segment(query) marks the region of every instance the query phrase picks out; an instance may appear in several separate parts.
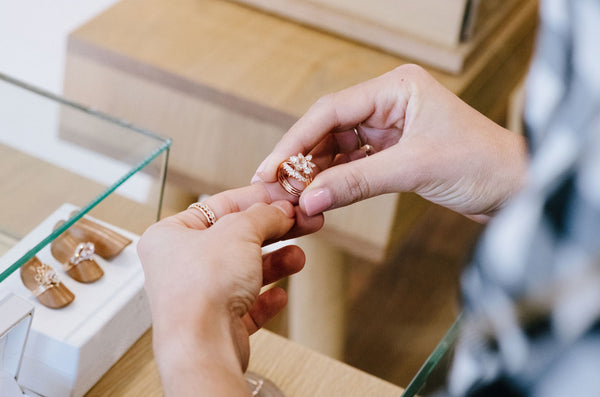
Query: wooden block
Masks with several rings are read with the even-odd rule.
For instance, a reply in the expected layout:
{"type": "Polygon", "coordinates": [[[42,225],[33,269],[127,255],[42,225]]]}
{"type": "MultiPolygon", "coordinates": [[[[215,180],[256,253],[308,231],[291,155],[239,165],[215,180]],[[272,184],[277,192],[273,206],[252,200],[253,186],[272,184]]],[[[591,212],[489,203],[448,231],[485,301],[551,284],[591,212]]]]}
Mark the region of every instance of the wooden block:
{"type": "Polygon", "coordinates": [[[453,73],[461,72],[476,52],[480,50],[486,39],[494,33],[518,3],[518,0],[488,0],[484,1],[452,0],[375,0],[367,2],[356,0],[233,0],[283,17],[366,44],[385,51],[453,73]],[[469,40],[463,40],[468,36],[469,40]]]}
{"type": "MultiPolygon", "coordinates": [[[[289,127],[321,96],[378,76],[406,62],[406,60],[226,1],[210,0],[124,0],[69,35],[64,88],[65,96],[174,139],[169,167],[169,180],[198,193],[212,193],[228,188],[246,185],[257,166],[289,127]]],[[[486,114],[503,114],[508,95],[489,92],[488,84],[498,81],[508,88],[519,79],[526,68],[529,53],[514,50],[531,47],[536,17],[536,0],[527,0],[521,4],[497,33],[487,41],[485,48],[462,74],[455,76],[432,70],[432,74],[452,91],[486,114]],[[511,68],[502,67],[509,62],[517,66],[511,68]]],[[[376,261],[384,257],[396,222],[406,216],[395,211],[404,195],[390,194],[328,213],[323,236],[353,254],[376,261]]]]}

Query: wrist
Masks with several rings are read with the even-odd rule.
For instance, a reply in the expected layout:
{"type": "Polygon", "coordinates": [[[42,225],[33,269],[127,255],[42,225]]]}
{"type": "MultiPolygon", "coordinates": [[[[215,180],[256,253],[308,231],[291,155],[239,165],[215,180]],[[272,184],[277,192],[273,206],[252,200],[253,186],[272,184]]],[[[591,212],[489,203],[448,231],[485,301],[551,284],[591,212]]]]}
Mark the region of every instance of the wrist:
{"type": "Polygon", "coordinates": [[[228,312],[206,308],[199,311],[197,310],[184,316],[180,313],[174,312],[169,315],[154,319],[153,332],[153,344],[156,359],[166,395],[174,395],[187,394],[186,391],[192,391],[198,394],[217,395],[237,395],[235,390],[247,391],[243,377],[243,359],[235,342],[232,325],[232,317],[228,312]]]}

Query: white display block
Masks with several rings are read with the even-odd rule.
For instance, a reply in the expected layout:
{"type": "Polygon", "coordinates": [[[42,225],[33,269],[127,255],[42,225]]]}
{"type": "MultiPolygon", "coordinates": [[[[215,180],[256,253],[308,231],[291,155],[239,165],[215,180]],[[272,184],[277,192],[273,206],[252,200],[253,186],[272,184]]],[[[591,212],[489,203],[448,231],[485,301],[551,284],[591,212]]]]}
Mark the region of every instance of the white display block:
{"type": "MultiPolygon", "coordinates": [[[[41,305],[23,284],[18,270],[0,284],[0,295],[3,290],[11,292],[31,302],[35,307],[35,313],[20,372],[19,383],[24,387],[43,396],[52,397],[83,396],[151,325],[151,314],[143,288],[144,280],[142,268],[136,252],[136,247],[139,236],[100,221],[94,220],[132,239],[132,243],[113,259],[108,262],[96,255],[95,259],[104,271],[104,276],[94,283],[82,284],[70,278],[62,269],[62,265],[51,254],[49,245],[36,254],[40,260],[55,269],[64,285],[74,293],[76,299],[68,306],[61,309],[51,309],[41,305]]],[[[78,208],[70,204],[64,204],[41,223],[0,259],[0,271],[4,270],[51,232],[59,221],[68,219],[69,215],[78,208]]]]}
{"type": "Polygon", "coordinates": [[[22,360],[23,352],[27,339],[32,319],[34,308],[30,303],[13,294],[0,292],[0,396],[5,397],[22,397],[26,395],[19,384],[19,372],[22,360]]]}

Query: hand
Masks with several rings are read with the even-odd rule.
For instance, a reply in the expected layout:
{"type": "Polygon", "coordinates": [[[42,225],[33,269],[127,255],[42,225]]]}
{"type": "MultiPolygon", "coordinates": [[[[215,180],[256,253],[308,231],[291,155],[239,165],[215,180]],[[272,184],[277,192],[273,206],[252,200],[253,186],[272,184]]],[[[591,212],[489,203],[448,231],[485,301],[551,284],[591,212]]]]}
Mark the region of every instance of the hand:
{"type": "Polygon", "coordinates": [[[260,294],[261,287],[300,270],[304,263],[304,254],[298,246],[288,246],[264,256],[261,251],[261,245],[293,235],[299,235],[318,230],[323,222],[321,217],[308,218],[286,201],[269,202],[280,193],[277,185],[256,184],[248,187],[224,192],[213,196],[204,202],[215,212],[218,221],[208,230],[202,213],[194,208],[165,219],[150,227],[143,235],[138,245],[138,251],[146,277],[146,288],[153,316],[154,348],[166,395],[247,395],[248,389],[242,375],[247,365],[249,356],[249,336],[284,307],[287,300],[286,292],[276,287],[260,294]]]}
{"type": "Polygon", "coordinates": [[[277,166],[289,156],[300,152],[322,158],[329,156],[330,161],[319,163],[321,171],[301,195],[300,205],[307,215],[312,215],[384,193],[412,191],[433,202],[449,208],[479,221],[484,221],[502,206],[524,182],[526,166],[526,145],[523,138],[500,127],[467,105],[437,82],[423,69],[414,65],[404,65],[382,76],[320,99],[308,111],[284,136],[257,171],[253,181],[275,182],[277,166]],[[358,130],[362,142],[374,146],[375,154],[365,157],[364,151],[358,149],[354,126],[358,130]]]}

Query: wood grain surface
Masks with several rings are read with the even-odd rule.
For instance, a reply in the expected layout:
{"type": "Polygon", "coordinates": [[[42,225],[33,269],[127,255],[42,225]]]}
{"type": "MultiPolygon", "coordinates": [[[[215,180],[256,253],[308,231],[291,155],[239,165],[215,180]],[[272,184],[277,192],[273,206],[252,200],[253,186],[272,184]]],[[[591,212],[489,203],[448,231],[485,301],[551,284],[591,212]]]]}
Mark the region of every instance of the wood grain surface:
{"type": "MultiPolygon", "coordinates": [[[[361,397],[366,395],[399,397],[402,392],[401,388],[335,360],[300,346],[266,330],[261,330],[251,337],[251,347],[252,353],[249,370],[267,378],[280,388],[286,397],[312,397],[351,396],[361,397]]],[[[151,331],[148,331],[126,354],[85,396],[90,397],[136,397],[141,396],[150,397],[163,395],[158,370],[153,360],[151,331]]]]}

